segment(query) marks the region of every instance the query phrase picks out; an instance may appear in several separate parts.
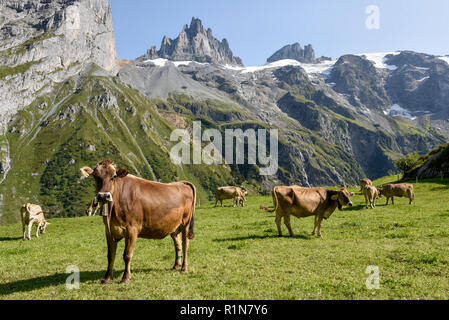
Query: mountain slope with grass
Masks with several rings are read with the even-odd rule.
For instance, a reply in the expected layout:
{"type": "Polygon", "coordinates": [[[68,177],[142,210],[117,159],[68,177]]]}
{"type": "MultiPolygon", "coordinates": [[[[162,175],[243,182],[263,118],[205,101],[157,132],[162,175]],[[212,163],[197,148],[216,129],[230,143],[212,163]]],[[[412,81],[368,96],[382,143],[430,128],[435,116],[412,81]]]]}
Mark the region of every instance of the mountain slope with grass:
{"type": "MultiPolygon", "coordinates": [[[[449,274],[447,249],[449,245],[449,179],[422,180],[415,185],[416,201],[411,207],[406,199],[397,199],[394,206],[385,206],[384,198],[379,200],[375,210],[364,209],[364,199],[357,188],[349,189],[357,194],[353,197],[354,207],[335,212],[323,225],[323,239],[312,237],[313,217],[301,219],[292,218],[291,222],[296,238],[278,237],[273,214],[259,211],[260,204],[272,206],[271,196],[249,197],[245,208],[232,208],[232,199],[225,203],[225,208],[213,208],[213,203],[203,202],[196,212],[195,239],[190,242],[189,259],[189,272],[185,274],[171,270],[174,260],[173,241],[169,238],[158,242],[138,238],[131,266],[133,278],[129,285],[119,285],[124,268],[122,257],[124,242],[119,242],[115,267],[115,279],[111,285],[100,285],[107,267],[107,250],[102,217],[87,217],[68,219],[52,219],[46,234],[37,239],[33,236],[31,241],[21,241],[22,231],[20,223],[0,227],[0,299],[104,299],[108,300],[123,299],[254,300],[301,300],[354,299],[359,300],[384,299],[407,300],[416,299],[447,300],[449,296],[449,274]],[[80,290],[66,290],[67,267],[74,265],[80,269],[80,290]],[[379,266],[380,290],[367,290],[367,266],[379,266]],[[42,264],[42,255],[46,263],[42,264]]],[[[396,182],[395,176],[373,181],[377,185],[396,182]]]]}
{"type": "Polygon", "coordinates": [[[418,159],[414,167],[405,174],[405,179],[418,179],[441,178],[445,178],[449,177],[449,144],[445,144],[418,159]]]}

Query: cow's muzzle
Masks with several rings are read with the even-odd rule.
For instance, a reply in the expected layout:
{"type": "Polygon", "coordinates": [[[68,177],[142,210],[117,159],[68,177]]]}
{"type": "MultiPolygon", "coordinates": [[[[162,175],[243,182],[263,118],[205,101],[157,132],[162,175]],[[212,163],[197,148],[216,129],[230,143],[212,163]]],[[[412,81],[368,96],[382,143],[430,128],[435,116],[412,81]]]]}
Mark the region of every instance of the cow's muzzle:
{"type": "Polygon", "coordinates": [[[353,207],[353,202],[349,202],[348,205],[349,207],[353,207]]]}
{"type": "Polygon", "coordinates": [[[99,193],[98,193],[96,198],[98,202],[102,203],[107,202],[111,202],[113,201],[113,197],[111,193],[109,192],[101,192],[99,193]]]}

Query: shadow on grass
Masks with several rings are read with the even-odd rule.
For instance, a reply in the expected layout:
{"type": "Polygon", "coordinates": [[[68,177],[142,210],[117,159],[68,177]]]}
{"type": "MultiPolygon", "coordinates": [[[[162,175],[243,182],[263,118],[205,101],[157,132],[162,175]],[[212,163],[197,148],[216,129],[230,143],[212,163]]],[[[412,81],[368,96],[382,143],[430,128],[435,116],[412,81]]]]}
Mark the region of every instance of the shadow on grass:
{"type": "Polygon", "coordinates": [[[0,237],[0,242],[11,241],[15,241],[22,240],[22,237],[0,237]]]}
{"type": "MultiPolygon", "coordinates": [[[[65,285],[67,278],[72,274],[66,273],[59,273],[53,275],[45,276],[23,280],[16,281],[8,283],[0,284],[0,297],[3,296],[15,293],[32,291],[54,286],[65,285]]],[[[100,280],[103,280],[106,270],[94,271],[80,272],[80,283],[83,283],[93,281],[98,283],[98,285],[102,285],[100,280]]],[[[163,269],[155,269],[150,268],[146,269],[132,269],[131,272],[135,274],[140,273],[169,272],[178,272],[169,268],[163,269]]],[[[119,283],[124,272],[124,270],[116,270],[114,273],[114,278],[113,283],[119,283]]]]}
{"type": "MultiPolygon", "coordinates": [[[[66,283],[66,280],[71,274],[63,273],[29,279],[16,281],[8,283],[0,284],[0,296],[2,296],[20,292],[27,292],[44,288],[61,285],[66,283]]],[[[88,272],[80,272],[80,283],[91,281],[99,281],[104,277],[105,271],[92,271],[88,272]]]]}
{"type": "Polygon", "coordinates": [[[356,205],[352,207],[345,207],[343,211],[358,211],[367,210],[365,205],[361,204],[363,205],[356,205]]]}
{"type": "Polygon", "coordinates": [[[238,237],[223,239],[215,239],[212,241],[219,242],[237,241],[252,240],[256,240],[273,239],[277,239],[288,238],[295,239],[310,240],[315,238],[316,237],[307,234],[301,233],[303,234],[298,234],[293,237],[292,237],[285,235],[282,237],[278,237],[280,236],[271,234],[269,235],[253,235],[238,237]]]}

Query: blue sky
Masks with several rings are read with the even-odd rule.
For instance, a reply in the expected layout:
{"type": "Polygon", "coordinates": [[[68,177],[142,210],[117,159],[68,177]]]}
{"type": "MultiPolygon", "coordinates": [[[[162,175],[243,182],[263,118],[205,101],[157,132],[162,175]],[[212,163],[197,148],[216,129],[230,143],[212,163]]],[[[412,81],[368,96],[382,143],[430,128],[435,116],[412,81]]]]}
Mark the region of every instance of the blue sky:
{"type": "Polygon", "coordinates": [[[159,49],[163,35],[176,38],[184,24],[189,24],[193,16],[202,19],[204,27],[212,29],[215,37],[219,39],[227,38],[235,55],[241,57],[245,65],[264,65],[268,57],[285,45],[298,42],[303,46],[309,43],[313,45],[317,56],[325,55],[335,59],[344,54],[404,50],[411,50],[439,55],[449,55],[449,1],[445,0],[320,0],[279,0],[275,1],[259,0],[228,0],[224,1],[210,0],[166,0],[162,1],[148,0],[110,0],[113,15],[118,54],[119,58],[134,59],[143,54],[154,44],[159,49]],[[368,15],[365,10],[370,4],[379,7],[380,29],[370,30],[365,25],[368,15]]]}

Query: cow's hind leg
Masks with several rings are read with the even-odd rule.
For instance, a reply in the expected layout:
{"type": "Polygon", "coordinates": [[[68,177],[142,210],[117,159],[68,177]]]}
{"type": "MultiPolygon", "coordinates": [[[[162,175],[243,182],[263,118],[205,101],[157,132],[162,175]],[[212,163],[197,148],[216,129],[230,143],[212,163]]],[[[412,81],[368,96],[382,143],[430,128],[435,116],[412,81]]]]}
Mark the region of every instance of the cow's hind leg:
{"type": "Polygon", "coordinates": [[[281,223],[282,217],[280,213],[278,212],[276,212],[276,217],[275,221],[278,231],[279,238],[280,237],[284,236],[282,234],[281,223]]]}
{"type": "Polygon", "coordinates": [[[182,232],[182,242],[183,260],[181,272],[187,272],[188,270],[188,257],[189,239],[188,234],[189,228],[189,224],[187,224],[183,227],[182,232]]]}
{"type": "Polygon", "coordinates": [[[289,232],[290,236],[290,237],[294,237],[295,236],[291,226],[291,216],[290,214],[286,214],[284,217],[284,223],[286,226],[289,232]]]}
{"type": "Polygon", "coordinates": [[[103,284],[108,284],[113,278],[113,268],[115,260],[117,247],[117,242],[112,239],[113,238],[107,236],[108,254],[108,268],[104,278],[102,281],[103,284]]]}
{"type": "Polygon", "coordinates": [[[131,273],[130,266],[133,255],[133,252],[137,238],[137,232],[133,231],[130,231],[127,238],[124,240],[126,241],[124,254],[123,257],[125,264],[125,269],[121,283],[129,283],[131,279],[131,273]]]}
{"type": "Polygon", "coordinates": [[[29,221],[28,228],[28,232],[27,239],[30,240],[31,240],[31,231],[33,224],[32,220],[30,223],[29,221]]]}
{"type": "Polygon", "coordinates": [[[181,267],[182,259],[182,236],[181,232],[178,231],[174,233],[171,236],[174,242],[175,250],[175,263],[174,265],[173,270],[177,270],[181,267]]]}

